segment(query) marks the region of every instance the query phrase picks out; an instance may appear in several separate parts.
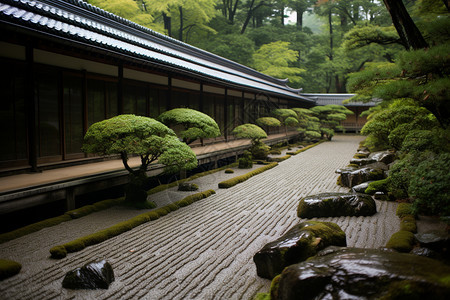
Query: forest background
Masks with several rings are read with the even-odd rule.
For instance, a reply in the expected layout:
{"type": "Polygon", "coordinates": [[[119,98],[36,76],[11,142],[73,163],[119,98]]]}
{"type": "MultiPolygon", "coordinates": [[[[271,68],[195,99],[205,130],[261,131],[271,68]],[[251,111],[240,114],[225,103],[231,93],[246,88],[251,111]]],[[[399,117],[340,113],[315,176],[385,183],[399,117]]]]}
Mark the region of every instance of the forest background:
{"type": "MultiPolygon", "coordinates": [[[[89,3],[161,33],[278,78],[288,78],[290,87],[303,88],[303,92],[346,93],[346,85],[349,74],[359,71],[369,62],[392,62],[399,51],[404,50],[389,13],[382,1],[369,0],[186,0],[88,0],[89,3]]],[[[423,1],[412,1],[403,1],[410,14],[419,27],[423,12],[419,8],[423,1]]]]}

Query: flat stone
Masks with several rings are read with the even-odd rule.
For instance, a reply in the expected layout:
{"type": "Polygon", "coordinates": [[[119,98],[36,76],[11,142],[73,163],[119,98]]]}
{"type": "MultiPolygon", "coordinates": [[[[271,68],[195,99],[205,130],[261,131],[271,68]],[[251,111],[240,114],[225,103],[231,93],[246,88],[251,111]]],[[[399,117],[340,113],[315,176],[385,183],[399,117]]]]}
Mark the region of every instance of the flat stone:
{"type": "Polygon", "coordinates": [[[369,157],[370,158],[374,159],[375,161],[380,162],[387,164],[389,164],[393,162],[395,160],[396,156],[394,152],[390,151],[383,151],[381,152],[375,152],[370,154],[369,157]]]}
{"type": "Polygon", "coordinates": [[[319,251],[331,245],[342,246],[346,246],[346,235],[339,226],[333,223],[329,222],[307,221],[293,226],[288,232],[278,239],[265,245],[263,248],[254,255],[253,259],[256,265],[258,276],[270,279],[281,273],[282,270],[289,265],[303,261],[309,257],[313,256],[319,251]]]}
{"type": "Polygon", "coordinates": [[[347,187],[352,187],[360,184],[364,182],[376,180],[384,179],[385,173],[384,175],[384,170],[377,168],[367,167],[354,170],[348,169],[344,169],[340,172],[341,176],[341,185],[347,187]]]}
{"type": "Polygon", "coordinates": [[[372,197],[364,194],[346,193],[323,193],[321,194],[313,195],[302,198],[299,203],[297,210],[298,217],[303,218],[326,217],[353,216],[370,216],[376,213],[376,204],[372,197]]]}
{"type": "Polygon", "coordinates": [[[364,193],[367,188],[369,184],[370,183],[374,181],[368,181],[352,187],[351,191],[354,193],[364,193]]]}
{"type": "Polygon", "coordinates": [[[283,270],[278,282],[278,288],[274,288],[271,292],[271,299],[299,299],[300,294],[302,300],[311,299],[442,299],[450,299],[450,285],[448,281],[450,274],[450,267],[436,260],[411,254],[388,252],[375,249],[343,248],[329,247],[308,260],[288,267],[283,270]]]}

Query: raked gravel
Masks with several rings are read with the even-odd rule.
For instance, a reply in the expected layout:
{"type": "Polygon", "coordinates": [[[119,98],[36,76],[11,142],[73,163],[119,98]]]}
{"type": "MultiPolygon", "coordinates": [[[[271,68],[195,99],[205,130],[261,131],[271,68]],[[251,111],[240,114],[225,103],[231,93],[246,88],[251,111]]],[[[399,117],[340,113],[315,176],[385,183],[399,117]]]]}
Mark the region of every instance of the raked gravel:
{"type": "MultiPolygon", "coordinates": [[[[271,169],[229,189],[217,189],[218,182],[250,171],[235,169],[235,174],[226,174],[222,171],[194,180],[201,190],[214,189],[216,194],[99,244],[71,254],[60,260],[49,259],[50,248],[126,220],[143,212],[116,207],[54,226],[0,245],[0,258],[18,261],[24,266],[19,274],[0,283],[0,299],[251,299],[257,292],[268,292],[271,281],[257,277],[252,256],[267,243],[279,237],[295,224],[301,221],[296,215],[296,208],[300,197],[325,192],[348,192],[348,188],[337,186],[335,170],[347,165],[357,149],[362,136],[335,136],[331,142],[326,142],[290,158],[271,169]],[[107,290],[63,290],[61,283],[66,272],[90,262],[107,259],[114,268],[115,280],[107,290]]],[[[322,218],[317,220],[336,222],[346,233],[348,246],[370,248],[383,247],[392,234],[399,230],[399,220],[395,215],[396,203],[377,201],[378,213],[370,217],[354,217],[322,218]]],[[[150,196],[160,206],[181,199],[190,193],[176,191],[176,187],[150,196]]]]}

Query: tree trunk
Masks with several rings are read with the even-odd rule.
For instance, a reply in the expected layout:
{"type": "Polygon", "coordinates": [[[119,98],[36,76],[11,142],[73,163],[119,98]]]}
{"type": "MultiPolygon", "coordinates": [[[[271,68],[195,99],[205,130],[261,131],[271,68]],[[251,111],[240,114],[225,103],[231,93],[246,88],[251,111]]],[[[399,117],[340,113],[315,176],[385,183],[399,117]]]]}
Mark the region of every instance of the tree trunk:
{"type": "Polygon", "coordinates": [[[164,13],[162,13],[163,17],[164,27],[167,31],[168,36],[172,36],[171,27],[171,17],[169,17],[164,13]]]}
{"type": "Polygon", "coordinates": [[[179,34],[179,40],[182,41],[183,41],[183,10],[181,6],[179,6],[180,19],[179,34]]]}
{"type": "Polygon", "coordinates": [[[412,49],[416,50],[426,48],[428,48],[428,45],[417,27],[411,18],[404,5],[402,1],[396,0],[384,0],[384,3],[387,9],[391,16],[394,25],[407,51],[408,50],[412,49]]]}
{"type": "Polygon", "coordinates": [[[297,9],[299,10],[296,11],[297,15],[297,24],[296,22],[297,28],[301,31],[302,31],[303,23],[303,16],[304,10],[297,9]]]}

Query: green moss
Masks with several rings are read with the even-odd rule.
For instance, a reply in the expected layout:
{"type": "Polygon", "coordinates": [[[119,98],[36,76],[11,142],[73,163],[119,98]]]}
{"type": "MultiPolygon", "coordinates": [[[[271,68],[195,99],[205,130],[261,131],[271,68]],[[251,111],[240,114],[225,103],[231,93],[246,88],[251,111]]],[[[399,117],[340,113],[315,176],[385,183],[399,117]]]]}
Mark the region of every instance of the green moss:
{"type": "Polygon", "coordinates": [[[93,205],[87,205],[80,208],[66,212],[65,214],[69,215],[72,219],[76,219],[85,216],[94,212],[97,211],[95,206],[93,205]]]}
{"type": "Polygon", "coordinates": [[[404,252],[406,253],[410,252],[413,248],[413,245],[415,241],[415,238],[413,233],[409,231],[399,231],[395,233],[394,233],[389,240],[386,245],[387,248],[390,248],[400,252],[404,252]]]}
{"type": "Polygon", "coordinates": [[[199,186],[197,184],[191,183],[180,183],[178,187],[178,191],[195,191],[199,189],[199,186]]]}
{"type": "Polygon", "coordinates": [[[368,156],[368,154],[360,153],[356,153],[353,157],[353,158],[358,159],[367,158],[368,156]]]}
{"type": "Polygon", "coordinates": [[[239,183],[243,182],[247,180],[253,176],[261,173],[278,165],[278,162],[274,162],[254,170],[242,175],[223,181],[218,184],[219,188],[229,188],[239,183]]]}
{"type": "Polygon", "coordinates": [[[275,155],[281,155],[281,150],[277,149],[271,149],[269,152],[270,154],[275,155]]]}
{"type": "Polygon", "coordinates": [[[342,186],[342,178],[340,174],[337,179],[336,184],[342,186]]]}
{"type": "Polygon", "coordinates": [[[150,221],[159,219],[159,215],[156,212],[152,211],[150,212],[147,213],[147,214],[150,220],[150,221]]]}
{"type": "Polygon", "coordinates": [[[107,231],[101,231],[83,237],[82,239],[85,246],[86,247],[100,243],[110,238],[110,237],[107,231]]]}
{"type": "Polygon", "coordinates": [[[397,206],[396,215],[401,218],[407,215],[413,215],[412,205],[409,203],[401,203],[397,206]]]}
{"type": "Polygon", "coordinates": [[[278,292],[279,284],[281,277],[281,275],[278,275],[274,277],[271,283],[270,290],[270,295],[271,299],[278,299],[278,292]]]}
{"type": "Polygon", "coordinates": [[[19,273],[22,267],[23,266],[19,263],[11,260],[4,259],[0,259],[0,280],[4,280],[5,279],[13,276],[19,273]]]}
{"type": "Polygon", "coordinates": [[[392,282],[389,286],[387,293],[383,297],[379,298],[384,300],[393,299],[418,300],[425,299],[439,299],[440,297],[435,298],[433,295],[434,291],[432,290],[424,284],[421,284],[417,282],[406,280],[402,281],[392,282]]]}
{"type": "Polygon", "coordinates": [[[270,294],[268,293],[259,293],[252,299],[255,300],[270,300],[271,298],[270,299],[270,294]]]}
{"type": "Polygon", "coordinates": [[[66,249],[67,253],[71,253],[83,250],[85,247],[85,245],[82,239],[77,239],[70,242],[66,243],[62,245],[66,249]]]}
{"type": "Polygon", "coordinates": [[[232,169],[227,169],[226,168],[225,173],[229,174],[234,173],[234,170],[232,169]]]}
{"type": "Polygon", "coordinates": [[[377,192],[379,191],[383,192],[387,192],[388,190],[388,178],[380,180],[377,181],[374,181],[370,183],[369,184],[365,191],[366,194],[373,195],[377,192]]]}
{"type": "Polygon", "coordinates": [[[67,251],[65,247],[61,245],[57,245],[59,246],[55,246],[50,249],[51,257],[56,259],[60,259],[66,257],[67,255],[67,251]]]}
{"type": "Polygon", "coordinates": [[[0,234],[0,244],[9,241],[26,235],[31,233],[36,232],[42,229],[60,224],[60,223],[72,220],[72,218],[68,215],[63,215],[48,219],[35,223],[26,226],[7,233],[0,234]]]}
{"type": "Polygon", "coordinates": [[[350,164],[346,166],[349,168],[359,168],[359,165],[355,164],[350,164]]]}
{"type": "Polygon", "coordinates": [[[400,225],[400,230],[404,231],[408,231],[413,233],[417,233],[417,227],[415,217],[412,215],[405,215],[405,216],[401,218],[400,225]]]}
{"type": "Polygon", "coordinates": [[[273,162],[280,162],[290,158],[292,156],[290,155],[284,155],[286,156],[271,158],[272,163],[273,162]]]}
{"type": "Polygon", "coordinates": [[[171,210],[169,211],[175,211],[179,209],[179,206],[177,204],[173,203],[170,204],[166,206],[171,210]]]}

